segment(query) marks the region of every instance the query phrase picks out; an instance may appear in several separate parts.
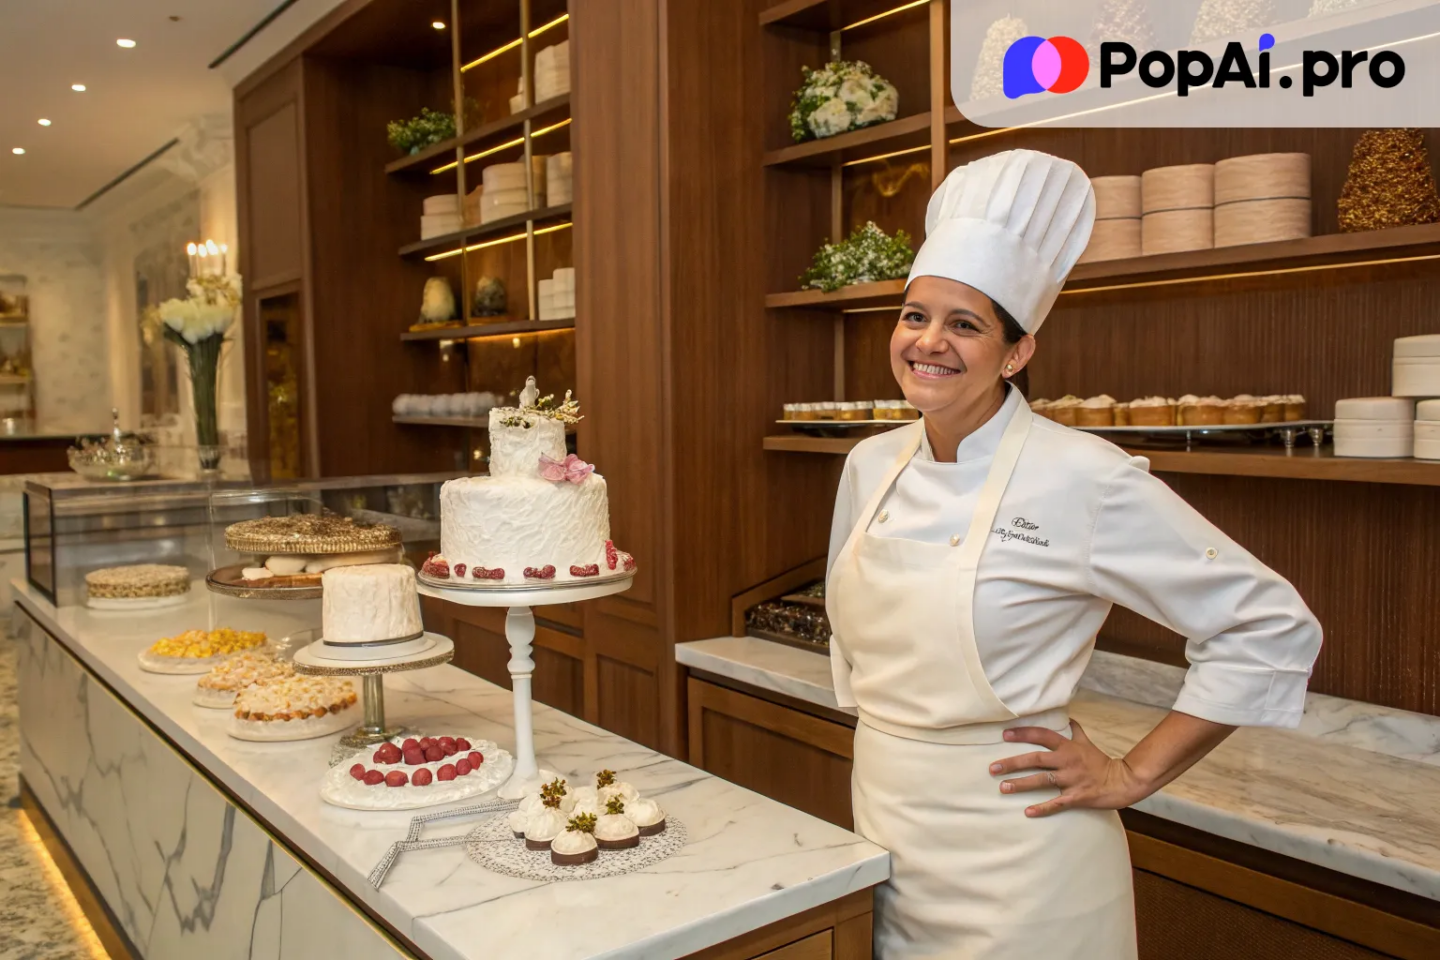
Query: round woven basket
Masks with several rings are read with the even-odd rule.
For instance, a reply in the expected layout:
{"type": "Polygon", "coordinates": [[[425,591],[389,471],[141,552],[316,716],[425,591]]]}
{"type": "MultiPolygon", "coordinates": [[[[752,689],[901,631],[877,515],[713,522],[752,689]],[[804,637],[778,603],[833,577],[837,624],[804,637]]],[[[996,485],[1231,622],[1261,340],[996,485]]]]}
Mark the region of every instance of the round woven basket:
{"type": "Polygon", "coordinates": [[[1312,236],[1311,157],[1303,152],[1243,156],[1222,161],[1215,166],[1215,247],[1305,238],[1312,236]]]}

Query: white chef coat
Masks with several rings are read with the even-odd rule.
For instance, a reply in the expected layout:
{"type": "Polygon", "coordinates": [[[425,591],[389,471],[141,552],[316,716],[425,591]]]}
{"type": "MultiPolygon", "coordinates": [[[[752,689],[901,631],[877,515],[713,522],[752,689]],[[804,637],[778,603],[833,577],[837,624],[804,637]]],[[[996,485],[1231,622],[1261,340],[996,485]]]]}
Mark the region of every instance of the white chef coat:
{"type": "MultiPolygon", "coordinates": [[[[1101,439],[1036,416],[979,563],[974,601],[975,636],[983,670],[997,697],[1016,715],[1035,714],[1067,706],[1089,661],[1095,637],[1115,602],[1185,636],[1190,669],[1174,710],[1216,722],[1235,725],[1296,726],[1300,721],[1309,674],[1322,642],[1320,626],[1292,586],[1217,529],[1162,482],[1148,474],[1148,460],[1132,456],[1101,439]]],[[[867,533],[934,544],[962,542],[1003,431],[1023,397],[1012,388],[997,415],[959,444],[956,464],[935,462],[926,437],[883,501],[867,533]]],[[[903,428],[862,441],[847,458],[836,501],[829,560],[831,567],[865,505],[903,447],[909,431],[903,428]]],[[[845,637],[834,636],[829,649],[839,705],[853,708],[873,679],[854,674],[845,654],[845,637]]],[[[917,716],[944,719],[946,704],[913,704],[917,716]]]]}

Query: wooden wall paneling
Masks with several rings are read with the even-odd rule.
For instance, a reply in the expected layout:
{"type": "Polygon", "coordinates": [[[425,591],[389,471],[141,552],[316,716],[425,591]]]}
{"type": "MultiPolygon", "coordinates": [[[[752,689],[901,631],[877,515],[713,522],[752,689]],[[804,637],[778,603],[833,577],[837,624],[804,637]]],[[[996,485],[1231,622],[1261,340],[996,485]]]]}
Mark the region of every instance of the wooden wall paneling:
{"type": "Polygon", "coordinates": [[[853,729],[720,686],[691,678],[687,684],[689,761],[707,771],[843,827],[853,829],[849,786],[853,754],[853,729]]]}
{"type": "MultiPolygon", "coordinates": [[[[742,65],[761,62],[769,48],[770,63],[794,62],[808,47],[755,29],[761,4],[718,4],[689,0],[671,3],[666,37],[668,110],[664,124],[667,155],[666,210],[669,228],[664,255],[669,281],[666,315],[670,377],[666,407],[676,413],[670,440],[674,529],[674,618],[661,626],[668,643],[728,634],[730,597],[815,557],[814,540],[828,532],[828,517],[816,517],[807,504],[833,496],[838,465],[800,458],[755,456],[786,401],[832,396],[832,332],[829,322],[777,322],[763,308],[771,249],[786,251],[791,269],[803,269],[822,234],[808,233],[819,223],[808,200],[823,195],[826,173],[799,175],[761,167],[765,117],[752,106],[765,98],[762,73],[742,65]]],[[[678,672],[668,645],[662,655],[662,697],[679,696],[678,672]]],[[[674,747],[683,748],[683,731],[677,731],[674,747]]],[[[665,710],[683,724],[682,713],[665,710]]]]}
{"type": "Polygon", "coordinates": [[[330,476],[456,468],[459,449],[454,435],[438,443],[435,433],[391,424],[390,402],[400,392],[432,392],[435,364],[421,352],[389,347],[416,315],[425,278],[440,273],[459,286],[455,266],[439,261],[440,266],[398,258],[395,238],[417,235],[421,199],[434,187],[425,180],[399,180],[383,175],[384,164],[394,156],[383,134],[387,120],[414,114],[444,88],[446,71],[420,71],[358,62],[309,58],[305,59],[306,129],[312,264],[314,387],[324,428],[317,433],[321,475],[330,476]]]}
{"type": "MultiPolygon", "coordinates": [[[[1367,487],[1354,484],[1169,474],[1161,477],[1205,516],[1295,585],[1325,629],[1325,640],[1309,686],[1314,691],[1430,714],[1440,714],[1440,660],[1433,653],[1440,636],[1440,585],[1433,574],[1440,562],[1433,531],[1440,528],[1440,491],[1427,487],[1367,487]]],[[[1183,639],[1133,614],[1117,610],[1102,629],[1102,646],[1116,645],[1160,659],[1176,660],[1183,646],[1183,639]]]]}
{"type": "Polygon", "coordinates": [[[576,234],[573,240],[579,322],[575,333],[578,393],[587,415],[578,432],[579,454],[596,465],[609,484],[613,536],[618,545],[637,556],[639,568],[631,590],[617,597],[584,606],[584,633],[587,643],[585,719],[605,725],[606,717],[626,725],[623,735],[673,754],[677,743],[673,730],[661,728],[659,708],[627,714],[627,704],[609,702],[615,696],[639,695],[657,704],[661,692],[620,671],[633,641],[650,646],[652,668],[660,633],[635,619],[660,623],[667,615],[671,554],[666,537],[669,488],[666,436],[671,415],[663,382],[667,368],[661,313],[662,291],[661,101],[663,70],[660,57],[661,6],[654,0],[621,0],[604,6],[577,3],[570,12],[576,234]],[[604,684],[600,679],[602,659],[610,663],[604,684]],[[637,618],[614,615],[632,609],[637,618]]]}
{"type": "MultiPolygon", "coordinates": [[[[532,657],[536,664],[532,682],[533,697],[536,701],[579,717],[584,709],[584,664],[583,643],[579,638],[538,624],[532,657]]],[[[485,624],[458,618],[452,621],[452,637],[456,645],[454,665],[509,690],[511,683],[508,667],[510,654],[503,630],[503,610],[499,610],[502,615],[497,625],[490,617],[485,624]]]]}
{"type": "MultiPolygon", "coordinates": [[[[305,172],[302,135],[303,113],[300,61],[296,58],[266,73],[264,80],[237,88],[234,107],[238,237],[235,269],[247,279],[243,302],[248,440],[252,474],[259,480],[269,479],[269,431],[268,392],[265,368],[266,332],[260,304],[267,292],[297,294],[302,341],[309,342],[309,314],[302,288],[309,262],[302,252],[306,218],[302,197],[305,172]],[[259,142],[253,141],[252,130],[262,128],[259,142]]],[[[303,436],[314,422],[313,394],[301,393],[302,409],[298,412],[303,436]]],[[[308,368],[307,352],[297,359],[308,368]]],[[[302,443],[302,451],[313,450],[313,444],[302,443]]],[[[305,470],[313,463],[306,452],[305,470]]]]}

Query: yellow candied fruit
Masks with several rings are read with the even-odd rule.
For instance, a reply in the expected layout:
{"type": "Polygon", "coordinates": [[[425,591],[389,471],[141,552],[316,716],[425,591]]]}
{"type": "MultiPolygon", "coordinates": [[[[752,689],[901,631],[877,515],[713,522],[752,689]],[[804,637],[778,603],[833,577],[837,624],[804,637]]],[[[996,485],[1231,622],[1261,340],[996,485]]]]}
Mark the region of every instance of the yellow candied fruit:
{"type": "Polygon", "coordinates": [[[255,648],[265,643],[267,638],[263,632],[239,631],[227,627],[211,631],[189,630],[175,637],[158,640],[150,649],[150,653],[159,656],[202,659],[255,648]]]}

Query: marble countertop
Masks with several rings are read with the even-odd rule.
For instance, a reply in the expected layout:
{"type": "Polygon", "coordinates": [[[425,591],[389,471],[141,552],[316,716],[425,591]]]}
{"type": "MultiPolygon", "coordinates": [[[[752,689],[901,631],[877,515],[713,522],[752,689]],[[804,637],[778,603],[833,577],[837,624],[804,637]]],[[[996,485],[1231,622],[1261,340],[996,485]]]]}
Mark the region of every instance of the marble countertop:
{"type": "MultiPolygon", "coordinates": [[[[20,580],[13,583],[21,605],[147,720],[307,857],[434,960],[609,958],[676,958],[882,882],[889,874],[889,854],[860,837],[542,705],[535,705],[535,742],[542,765],[578,777],[608,766],[685,824],[690,842],[679,855],[641,872],[606,880],[541,883],[498,876],[471,862],[458,847],[404,853],[379,890],[365,878],[394,841],[402,838],[415,811],[388,813],[351,811],[326,805],[317,792],[337,736],[299,742],[262,744],[238,741],[224,734],[225,712],[194,707],[190,701],[196,677],[158,676],[139,671],[136,654],[162,636],[212,624],[257,629],[279,636],[318,624],[318,602],[211,602],[213,596],[199,592],[183,607],[143,614],[118,614],[52,606],[20,580]]],[[[423,730],[468,732],[514,746],[511,693],[449,665],[386,677],[388,717],[423,730]]],[[[474,823],[427,828],[426,837],[465,833],[474,823]]]]}
{"type": "MultiPolygon", "coordinates": [[[[1440,899],[1440,791],[1440,719],[1311,693],[1299,731],[1243,727],[1186,774],[1136,806],[1137,810],[1234,840],[1425,897],[1440,899]]],[[[1116,756],[1124,754],[1162,719],[1185,670],[1097,653],[1070,711],[1099,747],[1116,756]]],[[[824,706],[836,707],[826,656],[755,638],[726,637],[676,645],[676,658],[684,665],[824,706]]]]}

